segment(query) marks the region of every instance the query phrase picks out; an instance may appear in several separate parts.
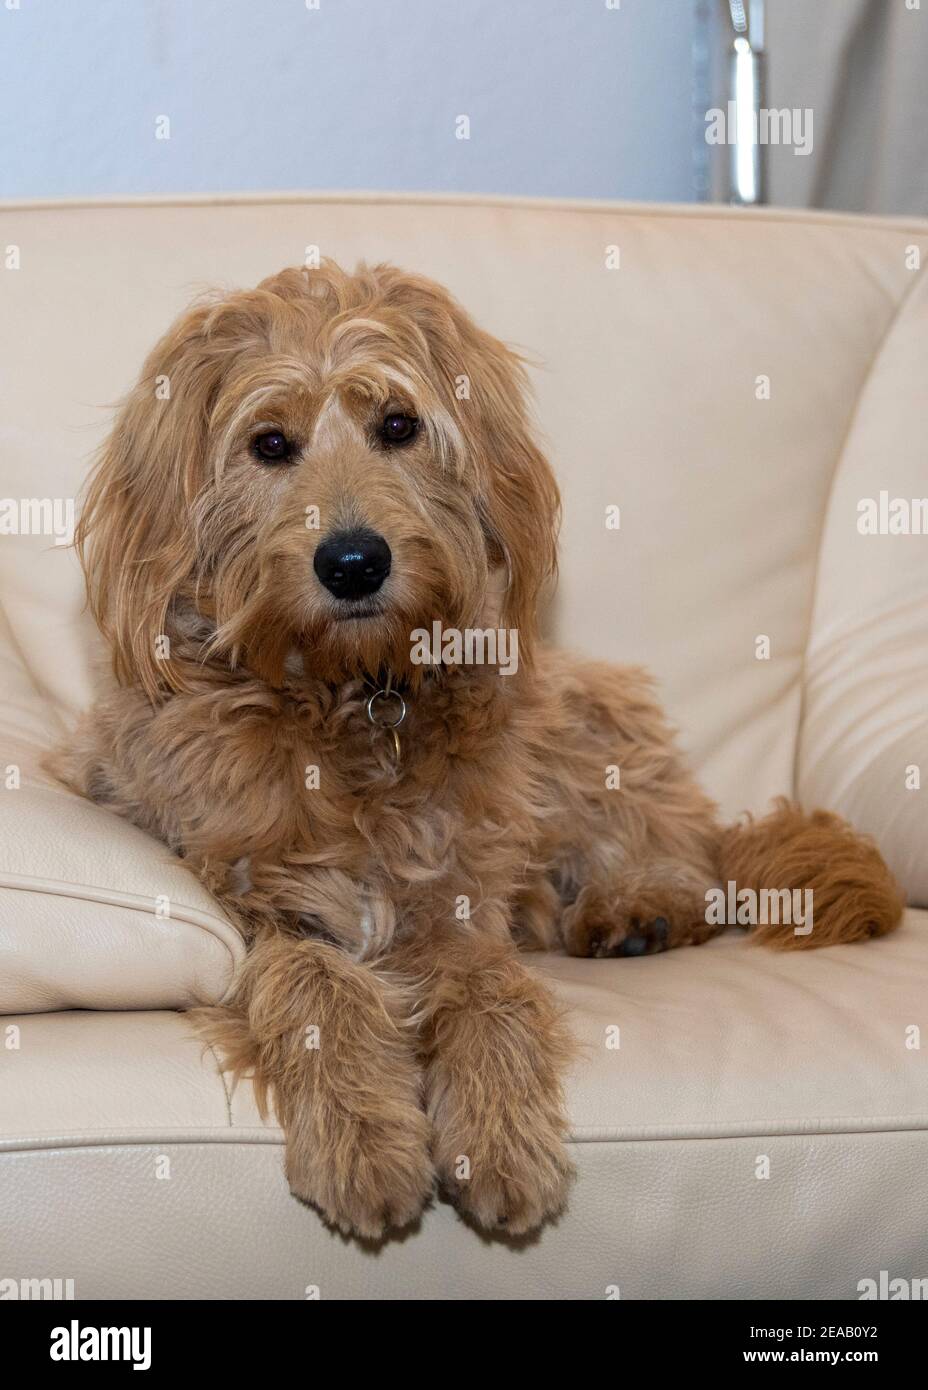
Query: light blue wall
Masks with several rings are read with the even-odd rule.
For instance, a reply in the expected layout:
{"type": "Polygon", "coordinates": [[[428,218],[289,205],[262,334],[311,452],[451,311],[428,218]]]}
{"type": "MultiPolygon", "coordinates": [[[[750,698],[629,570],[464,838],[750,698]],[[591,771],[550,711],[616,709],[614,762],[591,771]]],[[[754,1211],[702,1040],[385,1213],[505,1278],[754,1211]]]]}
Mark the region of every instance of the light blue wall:
{"type": "Polygon", "coordinates": [[[616,11],[603,0],[318,0],[319,10],[308,10],[305,0],[0,0],[0,197],[44,197],[139,193],[289,189],[441,190],[686,201],[693,196],[691,90],[694,0],[622,0],[616,11]],[[455,117],[470,116],[471,140],[455,139],[455,117]],[[158,115],[170,116],[171,140],[155,140],[158,115]]]}

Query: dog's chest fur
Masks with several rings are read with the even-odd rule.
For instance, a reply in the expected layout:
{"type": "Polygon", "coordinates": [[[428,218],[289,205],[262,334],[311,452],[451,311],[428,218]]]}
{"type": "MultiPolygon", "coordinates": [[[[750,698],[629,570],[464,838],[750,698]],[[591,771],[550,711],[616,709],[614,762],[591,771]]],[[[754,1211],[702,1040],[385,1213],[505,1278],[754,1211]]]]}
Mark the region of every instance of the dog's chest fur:
{"type": "Polygon", "coordinates": [[[399,760],[389,730],[372,726],[366,710],[370,689],[358,681],[336,688],[312,681],[277,691],[254,679],[228,680],[172,697],[155,709],[131,692],[119,692],[110,706],[111,734],[98,711],[90,792],[166,840],[234,911],[255,921],[276,918],[318,926],[356,952],[365,946],[356,923],[372,913],[382,938],[439,920],[470,920],[501,935],[507,928],[509,903],[525,872],[537,835],[539,766],[526,745],[527,694],[518,675],[509,679],[484,669],[427,678],[407,699],[399,760]],[[125,704],[135,700],[135,719],[125,720],[125,704]]]}

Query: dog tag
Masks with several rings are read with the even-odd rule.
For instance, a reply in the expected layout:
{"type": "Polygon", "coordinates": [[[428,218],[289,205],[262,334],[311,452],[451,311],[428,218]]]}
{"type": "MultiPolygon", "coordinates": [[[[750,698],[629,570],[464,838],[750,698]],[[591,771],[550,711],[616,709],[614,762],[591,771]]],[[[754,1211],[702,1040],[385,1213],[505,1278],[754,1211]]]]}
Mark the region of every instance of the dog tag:
{"type": "Polygon", "coordinates": [[[396,759],[400,761],[401,747],[398,728],[405,719],[407,711],[405,702],[399,693],[388,686],[372,693],[367,703],[367,715],[372,725],[389,730],[392,736],[396,759]]]}

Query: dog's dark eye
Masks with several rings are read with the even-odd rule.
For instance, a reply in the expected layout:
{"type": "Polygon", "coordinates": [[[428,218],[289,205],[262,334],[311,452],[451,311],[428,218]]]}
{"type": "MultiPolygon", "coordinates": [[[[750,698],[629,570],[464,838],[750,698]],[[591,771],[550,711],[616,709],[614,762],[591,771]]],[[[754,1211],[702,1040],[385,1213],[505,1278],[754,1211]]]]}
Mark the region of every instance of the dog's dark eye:
{"type": "Polygon", "coordinates": [[[419,422],[416,417],[404,413],[394,412],[385,416],[381,428],[381,437],[386,445],[401,445],[410,442],[415,436],[418,430],[419,422]]]}
{"type": "Polygon", "coordinates": [[[281,431],[269,431],[256,437],[253,442],[253,450],[261,460],[269,462],[281,462],[290,459],[292,448],[290,442],[281,431]]]}

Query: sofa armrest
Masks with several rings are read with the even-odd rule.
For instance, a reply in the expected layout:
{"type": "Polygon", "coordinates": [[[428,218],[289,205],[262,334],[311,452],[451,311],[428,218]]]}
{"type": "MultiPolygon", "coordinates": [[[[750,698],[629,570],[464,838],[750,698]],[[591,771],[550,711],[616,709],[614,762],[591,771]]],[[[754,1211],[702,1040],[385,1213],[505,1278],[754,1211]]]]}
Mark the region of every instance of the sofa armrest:
{"type": "Polygon", "coordinates": [[[200,882],[166,847],[119,817],[63,789],[33,781],[0,789],[0,1014],[71,1009],[175,1009],[224,1000],[245,950],[241,936],[200,882]]]}

